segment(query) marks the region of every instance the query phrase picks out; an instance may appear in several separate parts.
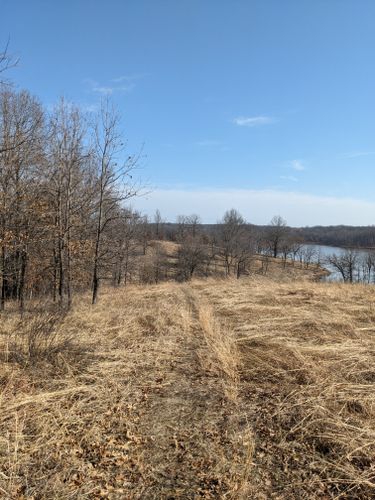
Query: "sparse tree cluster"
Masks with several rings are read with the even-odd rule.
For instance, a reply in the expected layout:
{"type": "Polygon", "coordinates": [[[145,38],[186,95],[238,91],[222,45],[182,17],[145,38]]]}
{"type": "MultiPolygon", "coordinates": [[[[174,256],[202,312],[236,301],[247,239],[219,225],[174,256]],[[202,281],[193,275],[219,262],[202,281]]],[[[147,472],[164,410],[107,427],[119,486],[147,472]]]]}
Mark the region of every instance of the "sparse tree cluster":
{"type": "Polygon", "coordinates": [[[220,225],[219,226],[219,240],[221,253],[225,266],[226,275],[234,274],[238,278],[246,272],[249,263],[255,252],[255,241],[249,227],[239,212],[235,209],[231,209],[225,213],[220,225]]]}
{"type": "Polygon", "coordinates": [[[326,264],[341,277],[342,281],[350,283],[356,282],[369,283],[375,283],[375,255],[374,251],[362,252],[361,253],[353,249],[347,249],[339,254],[334,253],[326,258],[326,264]]]}
{"type": "Polygon", "coordinates": [[[291,242],[288,239],[288,233],[289,233],[286,221],[280,216],[274,216],[270,222],[266,234],[266,239],[270,253],[274,258],[278,257],[281,252],[284,256],[289,253],[290,246],[291,242]]]}

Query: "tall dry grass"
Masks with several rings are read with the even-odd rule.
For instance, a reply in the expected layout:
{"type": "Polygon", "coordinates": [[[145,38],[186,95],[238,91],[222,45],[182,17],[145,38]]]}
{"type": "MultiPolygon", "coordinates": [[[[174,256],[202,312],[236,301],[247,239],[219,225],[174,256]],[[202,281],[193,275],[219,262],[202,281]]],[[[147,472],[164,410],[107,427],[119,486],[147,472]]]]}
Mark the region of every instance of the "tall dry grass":
{"type": "Polygon", "coordinates": [[[227,367],[221,368],[219,359],[214,372],[203,367],[200,357],[205,349],[211,357],[196,310],[200,307],[188,293],[189,287],[166,284],[158,286],[133,286],[123,290],[108,290],[98,305],[92,308],[87,297],[80,297],[69,314],[58,319],[38,314],[21,320],[13,313],[2,318],[0,373],[0,496],[11,498],[155,498],[188,497],[193,492],[207,498],[215,498],[223,494],[237,499],[245,483],[246,469],[243,458],[252,444],[250,437],[232,415],[233,407],[224,390],[223,378],[232,377],[227,367]],[[37,349],[30,349],[30,340],[36,345],[37,349]]]}
{"type": "Polygon", "coordinates": [[[252,425],[256,443],[252,482],[253,494],[259,498],[371,498],[375,496],[375,317],[374,303],[375,293],[371,287],[334,284],[310,284],[302,282],[283,284],[258,279],[239,285],[230,282],[210,288],[203,283],[195,284],[198,291],[215,306],[216,313],[231,329],[236,338],[238,356],[240,397],[252,425]]]}
{"type": "Polygon", "coordinates": [[[237,456],[232,458],[233,464],[237,461],[241,464],[240,468],[233,466],[233,473],[230,486],[226,492],[226,498],[241,499],[248,498],[250,492],[251,474],[254,463],[253,459],[255,444],[252,430],[247,421],[246,415],[239,404],[240,379],[239,374],[240,353],[235,337],[230,329],[216,318],[213,308],[204,300],[194,295],[196,304],[199,323],[204,341],[204,347],[200,352],[200,361],[205,371],[215,373],[218,381],[222,386],[223,393],[233,409],[230,427],[236,435],[233,441],[238,441],[233,447],[237,456]]]}
{"type": "Polygon", "coordinates": [[[288,280],[276,281],[271,276],[236,280],[201,280],[182,285],[133,286],[123,289],[105,291],[99,304],[92,308],[88,297],[81,296],[70,313],[62,317],[36,312],[22,320],[13,312],[1,318],[0,345],[0,493],[3,498],[207,498],[256,499],[373,498],[375,494],[375,292],[372,287],[325,284],[288,280]]]}

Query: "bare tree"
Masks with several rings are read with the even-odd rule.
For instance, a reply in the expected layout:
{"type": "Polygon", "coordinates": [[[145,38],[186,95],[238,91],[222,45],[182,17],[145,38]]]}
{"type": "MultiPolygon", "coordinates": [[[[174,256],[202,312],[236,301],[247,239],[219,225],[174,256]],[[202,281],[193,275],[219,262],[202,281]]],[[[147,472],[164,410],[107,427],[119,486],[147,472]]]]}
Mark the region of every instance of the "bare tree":
{"type": "Polygon", "coordinates": [[[352,283],[355,279],[355,274],[358,269],[357,268],[359,257],[358,252],[352,249],[346,249],[341,255],[333,254],[327,257],[327,263],[332,266],[335,270],[339,272],[344,282],[348,282],[352,283]]]}
{"type": "Polygon", "coordinates": [[[303,242],[298,239],[294,238],[291,243],[290,251],[290,255],[292,259],[293,264],[293,266],[295,262],[299,254],[299,253],[303,248],[303,242]]]}
{"type": "Polygon", "coordinates": [[[274,258],[276,258],[280,252],[282,243],[286,238],[288,234],[289,230],[287,226],[287,222],[280,216],[276,215],[271,220],[267,230],[267,238],[270,250],[274,258]]]}
{"type": "Polygon", "coordinates": [[[67,297],[67,306],[70,307],[72,299],[71,275],[72,271],[72,254],[75,240],[83,229],[81,214],[89,207],[93,189],[88,189],[87,177],[90,176],[88,159],[89,155],[83,144],[85,132],[85,128],[78,108],[61,99],[54,111],[50,121],[48,157],[48,188],[50,192],[53,211],[54,239],[53,256],[54,298],[58,290],[60,305],[63,305],[65,293],[67,297]]]}
{"type": "Polygon", "coordinates": [[[219,226],[219,242],[221,249],[221,253],[224,263],[226,276],[230,274],[232,270],[238,278],[243,273],[250,258],[255,253],[254,242],[244,219],[237,210],[231,209],[226,212],[219,226]]]}
{"type": "Polygon", "coordinates": [[[205,275],[207,276],[209,275],[213,264],[214,266],[214,271],[216,271],[216,260],[220,253],[220,249],[218,245],[218,240],[216,235],[217,234],[213,233],[206,236],[206,244],[205,267],[205,275]]]}
{"type": "Polygon", "coordinates": [[[313,245],[305,245],[303,248],[303,259],[305,267],[308,268],[312,262],[317,261],[318,259],[318,253],[316,249],[313,245]]]}
{"type": "Polygon", "coordinates": [[[122,283],[126,286],[131,277],[131,272],[133,269],[133,264],[137,251],[139,231],[138,225],[139,221],[139,215],[129,209],[123,209],[122,217],[113,222],[112,239],[113,265],[113,282],[114,286],[118,286],[122,283]]]}
{"type": "Polygon", "coordinates": [[[23,91],[17,93],[9,89],[1,91],[0,98],[0,235],[1,257],[0,271],[1,291],[0,308],[4,309],[6,297],[10,295],[18,299],[22,309],[23,305],[26,274],[30,244],[37,237],[35,224],[39,216],[38,189],[37,183],[41,149],[43,141],[43,112],[39,102],[27,92],[23,91]]]}
{"type": "Polygon", "coordinates": [[[285,269],[287,262],[288,257],[291,253],[293,243],[291,239],[289,238],[285,238],[281,241],[280,246],[280,250],[282,257],[283,262],[283,266],[285,269]]]}
{"type": "Polygon", "coordinates": [[[178,252],[178,263],[177,261],[179,277],[185,280],[188,280],[192,278],[195,271],[204,264],[206,256],[206,248],[202,241],[202,238],[198,235],[188,234],[181,243],[178,252]]]}
{"type": "Polygon", "coordinates": [[[141,246],[143,255],[146,255],[148,246],[150,242],[151,236],[151,228],[148,216],[146,215],[137,214],[137,237],[139,242],[141,246]]]}
{"type": "Polygon", "coordinates": [[[157,209],[154,215],[155,239],[162,239],[164,235],[164,230],[163,225],[164,227],[164,222],[163,220],[160,212],[159,209],[157,209]]]}
{"type": "MultiPolygon", "coordinates": [[[[0,53],[0,75],[4,73],[11,68],[16,66],[18,62],[18,59],[14,58],[9,52],[9,39],[5,47],[0,53]]],[[[4,85],[7,81],[0,79],[0,85],[4,85]]]]}
{"type": "Polygon", "coordinates": [[[365,282],[370,283],[373,278],[374,280],[375,260],[375,252],[371,251],[369,251],[362,257],[361,261],[362,271],[362,280],[365,282]]]}
{"type": "Polygon", "coordinates": [[[199,225],[201,224],[201,220],[199,215],[195,214],[190,214],[192,215],[187,216],[186,221],[188,228],[189,231],[193,238],[197,236],[198,232],[199,225]]]}
{"type": "Polygon", "coordinates": [[[94,249],[92,279],[92,303],[96,303],[100,280],[105,270],[105,263],[108,252],[108,245],[104,245],[106,238],[109,245],[110,243],[107,238],[111,224],[121,216],[121,204],[138,194],[140,188],[132,181],[132,174],[138,163],[139,156],[128,156],[126,161],[121,162],[120,157],[124,150],[124,144],[119,132],[119,117],[110,103],[107,99],[102,104],[94,129],[94,149],[93,153],[96,166],[97,188],[95,207],[95,226],[94,249]]]}

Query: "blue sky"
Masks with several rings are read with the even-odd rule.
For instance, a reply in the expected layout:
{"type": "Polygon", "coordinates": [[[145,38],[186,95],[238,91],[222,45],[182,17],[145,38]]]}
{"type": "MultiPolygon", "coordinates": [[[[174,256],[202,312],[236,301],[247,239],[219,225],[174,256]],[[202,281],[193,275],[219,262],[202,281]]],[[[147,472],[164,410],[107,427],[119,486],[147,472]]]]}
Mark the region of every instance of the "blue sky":
{"type": "Polygon", "coordinates": [[[166,218],[173,220],[177,214],[199,212],[205,222],[216,222],[227,208],[236,207],[250,222],[265,223],[277,212],[294,225],[331,224],[375,224],[375,0],[63,0],[0,0],[1,23],[0,42],[3,47],[10,36],[10,50],[21,58],[19,65],[8,74],[19,87],[26,87],[50,107],[62,94],[87,110],[94,110],[103,95],[110,95],[122,113],[124,134],[128,141],[129,152],[135,152],[144,145],[145,158],[141,175],[151,188],[151,193],[132,204],[150,214],[158,207],[166,218]]]}

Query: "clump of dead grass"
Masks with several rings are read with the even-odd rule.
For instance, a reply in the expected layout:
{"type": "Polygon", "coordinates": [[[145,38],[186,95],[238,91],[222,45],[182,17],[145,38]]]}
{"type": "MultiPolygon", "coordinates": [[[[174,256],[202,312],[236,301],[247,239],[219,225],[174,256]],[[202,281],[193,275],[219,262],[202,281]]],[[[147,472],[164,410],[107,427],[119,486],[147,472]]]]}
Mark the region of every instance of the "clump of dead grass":
{"type": "Polygon", "coordinates": [[[221,324],[215,316],[211,307],[206,303],[200,303],[198,311],[199,321],[207,347],[204,351],[207,357],[204,362],[206,369],[212,370],[221,376],[227,397],[233,401],[236,401],[238,388],[238,365],[239,355],[236,343],[231,331],[221,324]]]}
{"type": "Polygon", "coordinates": [[[14,318],[10,324],[3,324],[0,334],[2,345],[1,357],[4,362],[13,363],[17,363],[22,366],[34,366],[41,362],[47,362],[54,364],[58,356],[71,350],[72,348],[72,337],[65,334],[62,325],[65,315],[61,312],[39,312],[24,313],[20,318],[14,318]]]}

